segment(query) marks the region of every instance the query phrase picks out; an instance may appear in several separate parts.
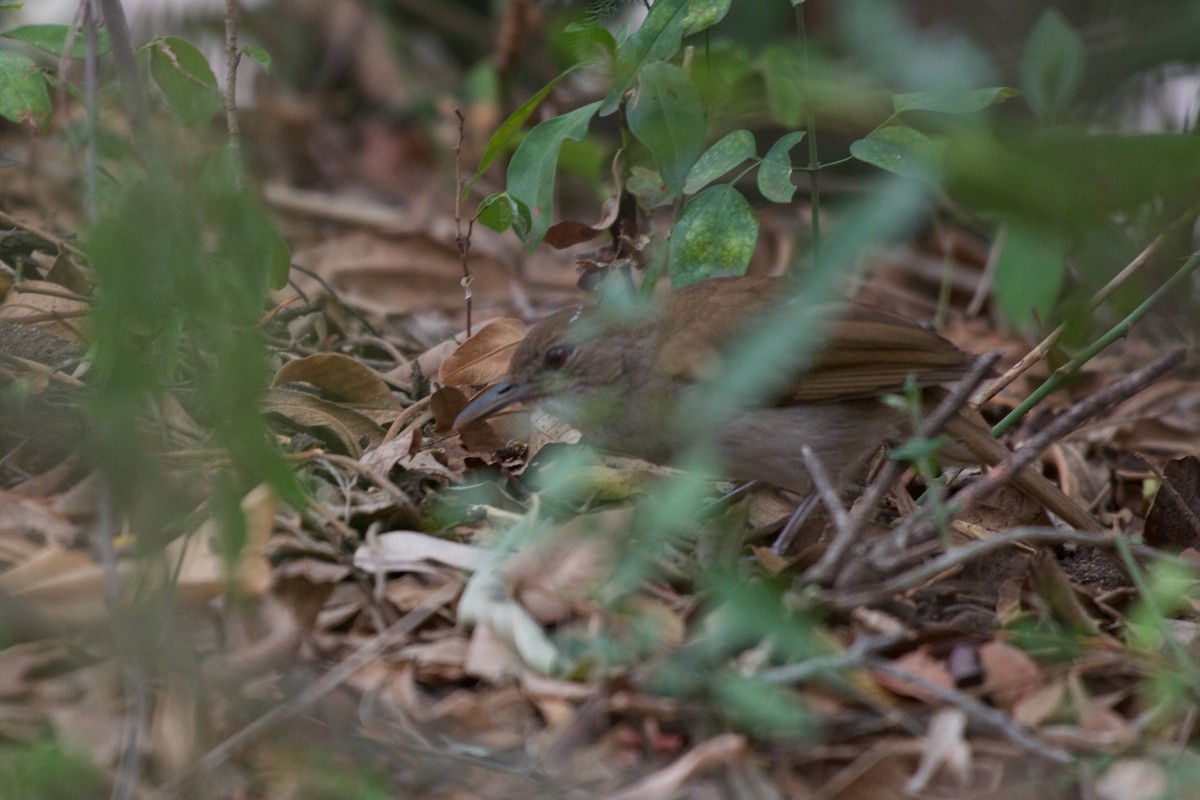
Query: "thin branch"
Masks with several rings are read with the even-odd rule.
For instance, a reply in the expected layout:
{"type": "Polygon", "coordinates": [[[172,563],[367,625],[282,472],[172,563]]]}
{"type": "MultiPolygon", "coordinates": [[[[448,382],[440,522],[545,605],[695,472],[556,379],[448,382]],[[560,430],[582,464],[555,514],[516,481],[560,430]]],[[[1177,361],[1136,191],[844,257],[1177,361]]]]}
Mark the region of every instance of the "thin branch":
{"type": "Polygon", "coordinates": [[[466,335],[470,338],[472,331],[472,308],[473,300],[471,286],[474,281],[469,268],[468,259],[473,229],[474,217],[468,221],[467,230],[464,236],[462,224],[461,202],[465,189],[462,173],[461,154],[463,142],[465,138],[465,119],[460,109],[456,109],[455,113],[458,120],[458,137],[454,148],[455,162],[455,187],[454,210],[456,233],[455,239],[460,255],[463,276],[461,282],[464,292],[464,298],[466,309],[466,335]]]}
{"type": "Polygon", "coordinates": [[[226,739],[203,756],[173,783],[173,787],[166,794],[185,785],[200,774],[217,769],[242,748],[248,745],[279,723],[311,706],[346,681],[360,669],[400,642],[452,600],[459,593],[461,586],[456,582],[450,582],[433,594],[418,607],[409,612],[390,627],[371,638],[334,668],[323,674],[293,699],[274,708],[226,739]]]}
{"type": "MultiPolygon", "coordinates": [[[[1140,369],[1118,379],[1072,406],[1005,459],[951,499],[951,508],[957,512],[970,508],[1011,480],[1016,473],[1033,463],[1055,442],[1072,432],[1084,421],[1102,413],[1129,398],[1179,364],[1185,358],[1185,349],[1176,348],[1140,369]]],[[[897,546],[895,542],[921,543],[936,535],[936,525],[927,518],[915,518],[883,541],[870,556],[872,563],[884,574],[892,573],[907,557],[903,549],[897,546]]]]}
{"type": "MultiPolygon", "coordinates": [[[[805,581],[827,585],[839,571],[865,522],[873,513],[905,468],[904,464],[893,460],[886,463],[851,511],[844,526],[839,526],[837,535],[818,562],[806,572],[805,581]]],[[[947,423],[966,403],[970,395],[1000,358],[1000,353],[989,353],[977,358],[970,369],[950,390],[924,422],[925,436],[936,436],[947,423]]]]}
{"type": "Polygon", "coordinates": [[[1055,390],[1092,358],[1117,340],[1126,336],[1132,328],[1157,302],[1186,278],[1200,265],[1200,253],[1193,253],[1178,270],[1126,317],[1091,345],[1079,353],[1066,364],[1059,368],[1015,409],[992,428],[994,436],[1000,436],[1046,396],[1055,390]]]}
{"type": "Polygon", "coordinates": [[[238,0],[226,0],[225,21],[226,88],[224,95],[224,102],[229,143],[236,153],[240,148],[240,128],[237,115],[236,100],[237,71],[240,63],[241,53],[237,45],[237,28],[238,0]]]}
{"type": "Polygon", "coordinates": [[[937,684],[909,671],[901,669],[889,660],[874,658],[867,663],[869,668],[914,686],[928,694],[963,711],[973,721],[1000,734],[1032,755],[1062,764],[1074,763],[1075,758],[1071,753],[1041,740],[1018,725],[1006,714],[957,689],[937,684]]]}
{"type": "MultiPolygon", "coordinates": [[[[1095,310],[1123,284],[1146,265],[1161,246],[1169,233],[1200,213],[1200,205],[1189,209],[1183,216],[1173,222],[1124,268],[1101,288],[1089,302],[1086,309],[1089,313],[1095,310]]],[[[1033,349],[997,379],[974,400],[977,406],[984,405],[1035,364],[1043,360],[1068,327],[1063,323],[1047,336],[1033,349]]],[[[995,251],[1002,247],[1008,228],[1003,228],[997,240],[995,251]]],[[[993,266],[993,259],[989,257],[989,267],[993,266]]]]}
{"type": "Polygon", "coordinates": [[[121,88],[124,103],[135,138],[141,146],[148,146],[150,141],[150,130],[148,104],[143,91],[130,32],[120,0],[97,0],[103,12],[111,43],[111,52],[121,88]]]}

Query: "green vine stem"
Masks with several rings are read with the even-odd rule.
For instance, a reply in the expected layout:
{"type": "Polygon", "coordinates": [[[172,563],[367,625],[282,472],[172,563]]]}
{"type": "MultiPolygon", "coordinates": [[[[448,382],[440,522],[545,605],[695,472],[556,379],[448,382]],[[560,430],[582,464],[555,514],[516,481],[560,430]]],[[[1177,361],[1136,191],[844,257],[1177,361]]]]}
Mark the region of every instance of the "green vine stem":
{"type": "Polygon", "coordinates": [[[1189,257],[1181,267],[1133,311],[1103,336],[1077,355],[1066,364],[1059,368],[1017,407],[992,428],[992,434],[998,437],[1013,426],[1025,414],[1077,372],[1085,363],[1117,340],[1126,336],[1134,325],[1168,292],[1200,266],[1200,251],[1189,257]]]}

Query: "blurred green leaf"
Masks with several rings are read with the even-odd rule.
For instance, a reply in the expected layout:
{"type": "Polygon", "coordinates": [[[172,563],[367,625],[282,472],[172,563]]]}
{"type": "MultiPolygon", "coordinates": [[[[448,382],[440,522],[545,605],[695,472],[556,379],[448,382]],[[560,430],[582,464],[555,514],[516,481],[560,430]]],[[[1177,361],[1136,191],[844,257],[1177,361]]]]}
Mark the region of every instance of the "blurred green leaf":
{"type": "Polygon", "coordinates": [[[793,169],[789,151],[805,137],[805,131],[795,131],[784,135],[771,147],[760,166],[757,179],[758,187],[763,196],[774,202],[785,203],[790,202],[795,192],[795,187],[791,181],[793,169]]]}
{"type": "Polygon", "coordinates": [[[997,261],[994,282],[994,293],[1001,311],[1007,320],[1015,326],[1026,329],[1046,320],[1062,288],[1065,264],[1065,246],[1061,236],[1023,221],[1015,221],[1008,226],[1001,252],[997,261]]]}
{"type": "Polygon", "coordinates": [[[1050,122],[1057,122],[1075,96],[1083,78],[1086,54],[1081,38],[1057,9],[1050,8],[1043,12],[1028,40],[1021,66],[1021,85],[1030,106],[1041,119],[1050,122]]]}
{"type": "Polygon", "coordinates": [[[675,196],[657,171],[651,170],[635,164],[630,169],[630,173],[626,181],[626,189],[637,198],[643,209],[651,210],[672,202],[675,196]]]}
{"type": "Polygon", "coordinates": [[[14,52],[0,51],[0,115],[18,124],[27,122],[32,123],[37,133],[44,133],[49,129],[52,107],[45,76],[31,60],[14,52]]]}
{"type": "Polygon", "coordinates": [[[669,268],[672,284],[675,288],[712,277],[744,274],[756,245],[759,223],[749,204],[737,190],[728,185],[716,185],[705,190],[689,201],[672,229],[669,247],[669,268]]]}
{"type": "Polygon", "coordinates": [[[927,92],[901,93],[893,96],[893,106],[896,113],[908,111],[928,111],[952,114],[968,114],[980,111],[990,106],[995,105],[1020,94],[1020,90],[1010,87],[995,87],[959,92],[927,92]]]}
{"type": "Polygon", "coordinates": [[[617,109],[624,94],[647,64],[673,57],[679,50],[687,17],[687,0],[659,0],[652,5],[642,25],[619,46],[613,69],[613,83],[600,108],[601,116],[608,115],[617,109]]]}
{"type": "Polygon", "coordinates": [[[734,674],[724,674],[715,677],[713,687],[722,711],[740,728],[753,732],[756,736],[786,739],[794,739],[815,735],[820,721],[804,704],[797,693],[784,688],[750,680],[734,674]]]}
{"type": "Polygon", "coordinates": [[[690,170],[683,188],[685,194],[694,194],[709,183],[735,168],[745,161],[757,157],[754,135],[749,130],[739,129],[726,134],[699,157],[690,170]]]}
{"type": "Polygon", "coordinates": [[[613,35],[603,25],[593,22],[573,23],[567,25],[563,30],[563,38],[572,51],[576,60],[584,60],[587,49],[591,46],[599,47],[606,55],[610,61],[616,58],[617,50],[617,44],[613,35]]]}
{"type": "Polygon", "coordinates": [[[803,122],[804,97],[801,79],[803,72],[803,65],[798,53],[791,49],[777,46],[773,46],[766,49],[759,60],[759,69],[765,85],[768,105],[772,118],[784,126],[795,127],[803,122]]]}
{"type": "Polygon", "coordinates": [[[1134,213],[1146,202],[1169,206],[1192,202],[1200,175],[1200,137],[1181,134],[1160,134],[1129,136],[1090,134],[1086,131],[1060,128],[1038,134],[996,136],[969,132],[947,139],[942,152],[947,191],[957,200],[982,212],[1032,219],[1073,235],[1088,236],[1113,213],[1134,213]]]}
{"type": "Polygon", "coordinates": [[[508,194],[528,207],[531,223],[523,239],[531,252],[540,242],[550,224],[552,201],[559,152],[565,140],[579,141],[585,136],[592,119],[600,108],[601,102],[597,101],[539,124],[527,134],[510,161],[507,173],[508,194]]]}
{"type": "Polygon", "coordinates": [[[683,35],[689,36],[709,28],[721,21],[728,13],[732,0],[688,0],[683,35]]]}
{"type": "MultiPolygon", "coordinates": [[[[44,24],[23,26],[3,32],[0,36],[24,42],[53,55],[61,57],[66,50],[70,27],[65,25],[44,24]]],[[[87,54],[87,46],[86,37],[83,31],[77,31],[72,47],[71,58],[84,58],[87,54]]],[[[97,41],[98,55],[103,55],[111,51],[111,43],[106,28],[101,28],[98,32],[97,41]]]]}
{"type": "Polygon", "coordinates": [[[205,57],[194,45],[175,37],[160,37],[147,44],[142,51],[148,53],[151,75],[166,99],[173,118],[188,127],[198,127],[209,124],[216,113],[221,109],[223,101],[216,83],[216,78],[205,57]]]}
{"type": "Polygon", "coordinates": [[[291,250],[287,243],[274,227],[272,225],[266,235],[270,237],[270,256],[268,262],[269,285],[272,290],[280,290],[287,285],[291,267],[291,250]]]}
{"type": "Polygon", "coordinates": [[[507,193],[495,193],[485,198],[480,204],[476,216],[477,221],[489,228],[498,232],[506,231],[512,226],[516,218],[516,208],[515,204],[507,193]]]}
{"type": "Polygon", "coordinates": [[[500,153],[506,149],[514,136],[562,79],[576,68],[572,67],[556,77],[518,108],[498,127],[489,140],[479,165],[472,179],[472,183],[480,177],[500,153]]]}
{"type": "Polygon", "coordinates": [[[704,109],[698,93],[685,72],[677,66],[664,62],[653,62],[641,71],[639,90],[626,108],[626,117],[631,133],[649,149],[664,180],[675,194],[681,194],[689,171],[700,153],[704,132],[704,109]]]}
{"type": "Polygon", "coordinates": [[[941,146],[924,134],[906,126],[892,125],[874,131],[867,137],[851,143],[850,152],[856,158],[869,164],[905,177],[927,180],[932,180],[941,172],[939,167],[941,146]]]}
{"type": "Polygon", "coordinates": [[[241,52],[261,65],[265,71],[269,71],[272,65],[272,59],[270,53],[264,48],[257,45],[250,44],[241,46],[241,52]]]}

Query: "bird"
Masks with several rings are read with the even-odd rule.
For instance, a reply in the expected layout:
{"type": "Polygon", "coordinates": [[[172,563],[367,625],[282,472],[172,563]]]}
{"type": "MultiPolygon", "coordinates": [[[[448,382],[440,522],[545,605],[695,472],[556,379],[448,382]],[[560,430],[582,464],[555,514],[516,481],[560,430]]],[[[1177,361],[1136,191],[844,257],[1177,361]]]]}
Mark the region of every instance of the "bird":
{"type": "MultiPolygon", "coordinates": [[[[859,486],[874,454],[885,444],[900,442],[912,435],[912,414],[904,407],[880,401],[883,396],[905,393],[907,386],[939,387],[964,375],[972,357],[937,333],[884,310],[859,303],[840,303],[816,311],[830,323],[807,359],[763,357],[756,367],[769,373],[767,395],[740,401],[714,421],[692,413],[719,385],[734,358],[745,358],[744,342],[757,325],[791,314],[788,285],[780,278],[743,276],[714,278],[689,284],[667,295],[661,305],[639,313],[613,313],[600,304],[563,309],[535,323],[512,355],[506,377],[474,398],[454,420],[455,430],[519,403],[533,403],[576,428],[603,449],[669,465],[697,441],[707,436],[723,472],[730,478],[760,481],[807,496],[814,487],[801,450],[808,446],[836,487],[859,486]]],[[[949,434],[964,444],[970,460],[994,464],[1009,453],[977,415],[961,412],[946,426],[949,434]]],[[[1096,530],[1096,521],[1041,475],[1026,469],[1015,483],[1078,529],[1096,530]]]]}

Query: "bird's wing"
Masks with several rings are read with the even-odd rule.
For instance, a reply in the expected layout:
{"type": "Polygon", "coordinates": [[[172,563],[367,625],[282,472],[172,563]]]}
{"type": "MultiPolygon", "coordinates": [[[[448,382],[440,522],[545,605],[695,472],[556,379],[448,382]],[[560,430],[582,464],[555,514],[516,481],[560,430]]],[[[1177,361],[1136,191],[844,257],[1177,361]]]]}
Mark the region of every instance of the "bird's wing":
{"type": "MultiPolygon", "coordinates": [[[[780,365],[796,375],[777,396],[776,403],[816,402],[863,397],[902,391],[910,372],[922,387],[958,378],[970,364],[968,356],[936,333],[880,309],[857,304],[844,304],[827,309],[829,320],[822,345],[806,370],[790,365],[780,365]]],[[[719,378],[731,345],[743,329],[764,318],[774,303],[782,301],[786,288],[780,280],[769,278],[714,279],[685,287],[669,297],[664,312],[668,317],[656,367],[663,375],[694,384],[719,378]]]]}

